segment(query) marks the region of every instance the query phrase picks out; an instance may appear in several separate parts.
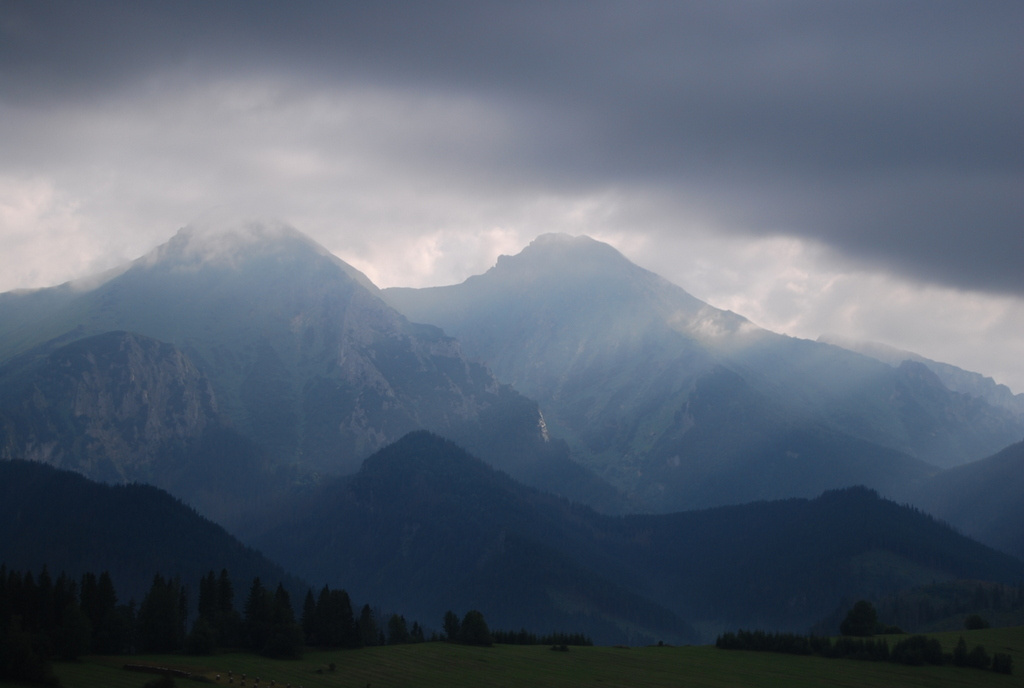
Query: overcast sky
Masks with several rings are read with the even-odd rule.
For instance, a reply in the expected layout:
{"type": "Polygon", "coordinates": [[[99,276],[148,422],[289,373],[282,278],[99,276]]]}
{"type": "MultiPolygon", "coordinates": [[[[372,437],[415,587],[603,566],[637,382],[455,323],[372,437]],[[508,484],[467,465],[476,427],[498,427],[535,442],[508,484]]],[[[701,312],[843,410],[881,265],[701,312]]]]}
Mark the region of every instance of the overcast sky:
{"type": "Polygon", "coordinates": [[[380,286],[421,286],[459,282],[549,231],[585,234],[610,242],[630,258],[717,306],[734,310],[771,329],[812,339],[825,332],[876,340],[985,373],[1021,392],[1024,382],[1024,2],[867,2],[410,2],[0,2],[0,290],[51,285],[133,259],[168,239],[179,227],[222,210],[284,219],[360,269],[380,286]]]}

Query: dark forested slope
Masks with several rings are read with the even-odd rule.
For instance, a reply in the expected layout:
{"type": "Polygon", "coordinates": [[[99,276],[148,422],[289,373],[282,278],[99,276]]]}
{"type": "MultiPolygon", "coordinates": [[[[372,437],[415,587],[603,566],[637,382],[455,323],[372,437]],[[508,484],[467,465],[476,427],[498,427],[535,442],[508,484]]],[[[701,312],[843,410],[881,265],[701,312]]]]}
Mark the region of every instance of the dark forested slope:
{"type": "Polygon", "coordinates": [[[796,499],[665,515],[611,517],[532,490],[491,469],[451,443],[427,433],[414,433],[369,458],[356,476],[311,488],[296,497],[285,521],[253,525],[248,540],[306,577],[344,586],[355,594],[430,618],[449,607],[478,608],[499,627],[541,628],[554,623],[569,624],[602,640],[692,636],[691,626],[707,634],[727,627],[750,626],[803,630],[846,599],[891,592],[926,582],[964,578],[1013,582],[1024,575],[1024,563],[965,538],[924,514],[882,499],[864,487],[830,492],[814,500],[796,499]]]}
{"type": "Polygon", "coordinates": [[[920,486],[911,496],[912,501],[930,513],[952,524],[966,534],[987,544],[1024,559],[1024,442],[1018,442],[990,457],[942,472],[920,486]]]}
{"type": "Polygon", "coordinates": [[[0,461],[0,560],[13,570],[40,571],[45,565],[54,575],[64,571],[75,580],[84,573],[109,572],[124,602],[132,597],[140,601],[156,574],[179,577],[190,585],[212,570],[227,569],[241,590],[257,575],[269,584],[283,582],[296,595],[306,589],[296,578],[162,490],[149,486],[135,484],[112,486],[95,483],[75,473],[56,469],[36,462],[0,461]]]}

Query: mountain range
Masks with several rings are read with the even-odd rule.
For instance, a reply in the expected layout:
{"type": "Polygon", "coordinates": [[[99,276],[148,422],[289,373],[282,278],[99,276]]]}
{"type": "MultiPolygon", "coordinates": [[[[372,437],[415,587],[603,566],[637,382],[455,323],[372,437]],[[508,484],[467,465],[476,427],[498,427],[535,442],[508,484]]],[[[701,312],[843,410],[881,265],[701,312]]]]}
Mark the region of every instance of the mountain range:
{"type": "Polygon", "coordinates": [[[707,641],[718,631],[739,626],[802,630],[829,613],[843,600],[885,594],[937,580],[973,579],[1016,583],[1024,573],[1024,563],[974,542],[918,511],[883,499],[864,487],[830,492],[811,500],[794,499],[663,515],[608,516],[516,483],[441,437],[415,432],[370,457],[356,475],[324,484],[297,496],[288,516],[248,532],[246,539],[305,578],[346,585],[356,595],[430,619],[440,618],[448,606],[479,609],[501,627],[584,628],[600,642],[707,641]]]}
{"type": "Polygon", "coordinates": [[[545,234],[516,256],[502,256],[493,268],[458,285],[421,289],[387,289],[382,296],[410,319],[434,323],[459,340],[466,354],[486,363],[499,379],[539,402],[550,430],[570,442],[575,458],[633,498],[644,510],[665,511],[792,496],[810,496],[830,488],[862,483],[895,497],[939,470],[987,456],[1024,437],[1024,416],[975,396],[951,390],[923,363],[908,360],[895,367],[840,347],[774,334],[731,312],[716,309],[656,275],[632,264],[612,247],[585,237],[545,234]]]}
{"type": "MultiPolygon", "coordinates": [[[[434,326],[413,324],[385,304],[365,277],[295,230],[284,226],[253,225],[208,231],[185,228],[168,243],[86,288],[76,285],[0,295],[0,374],[5,391],[0,400],[0,457],[41,459],[102,480],[144,480],[165,487],[221,519],[242,518],[196,493],[204,467],[214,474],[227,468],[214,461],[199,461],[184,487],[173,474],[179,462],[158,459],[194,445],[210,429],[225,428],[244,439],[246,461],[257,466],[270,483],[354,472],[365,457],[411,430],[425,428],[451,437],[512,474],[570,495],[617,509],[616,492],[570,459],[565,445],[547,436],[537,404],[493,378],[487,367],[462,357],[458,343],[434,326]]],[[[249,482],[253,471],[239,465],[239,480],[249,482]]]]}
{"type": "MultiPolygon", "coordinates": [[[[153,484],[195,509],[306,581],[346,588],[356,597],[435,622],[448,609],[482,608],[499,628],[584,630],[603,642],[693,641],[738,624],[803,630],[852,596],[886,595],[925,582],[965,577],[1012,582],[1024,574],[1021,562],[988,549],[900,502],[910,502],[990,546],[1024,558],[1024,520],[1020,511],[1024,418],[1015,395],[978,375],[916,356],[831,340],[814,342],[772,333],[736,314],[714,308],[590,238],[547,234],[485,273],[448,287],[379,290],[363,275],[293,228],[273,222],[186,229],[148,255],[94,279],[46,289],[0,294],[0,457],[11,474],[11,499],[27,474],[22,458],[136,490],[153,484]]],[[[25,505],[3,514],[9,534],[28,523],[43,547],[76,528],[25,505]]],[[[0,560],[55,563],[56,544],[28,555],[2,542],[0,560]]],[[[125,494],[78,486],[113,504],[125,494]]],[[[149,520],[157,544],[175,536],[149,520]]],[[[69,498],[88,522],[92,508],[69,498]]]]}
{"type": "Polygon", "coordinates": [[[354,600],[369,602],[385,613],[395,611],[434,629],[448,610],[480,609],[494,629],[583,632],[599,643],[707,642],[723,630],[754,627],[801,631],[829,616],[846,600],[878,598],[921,585],[962,579],[1014,583],[1024,577],[1024,562],[985,547],[916,510],[893,503],[862,487],[833,491],[811,500],[794,499],[666,515],[609,516],[520,484],[441,437],[419,430],[373,454],[355,475],[304,485],[283,501],[275,516],[247,524],[242,535],[269,559],[159,489],[142,485],[108,486],[36,462],[0,461],[0,556],[9,569],[70,573],[109,571],[123,600],[140,600],[156,573],[181,579],[194,596],[196,581],[211,570],[226,569],[240,591],[256,576],[271,585],[281,580],[298,601],[309,584],[346,589],[354,600]]]}

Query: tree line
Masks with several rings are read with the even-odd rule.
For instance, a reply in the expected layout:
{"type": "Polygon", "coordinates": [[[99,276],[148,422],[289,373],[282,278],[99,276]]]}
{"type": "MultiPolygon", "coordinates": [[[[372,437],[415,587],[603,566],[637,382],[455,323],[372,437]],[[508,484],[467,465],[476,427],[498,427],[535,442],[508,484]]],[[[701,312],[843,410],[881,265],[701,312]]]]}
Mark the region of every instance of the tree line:
{"type": "Polygon", "coordinates": [[[953,617],[985,616],[994,615],[1022,620],[1024,613],[1024,582],[1013,585],[985,582],[960,582],[935,583],[901,594],[889,596],[875,601],[879,616],[904,627],[920,627],[953,617]]]}
{"type": "Polygon", "coordinates": [[[219,648],[237,648],[279,658],[298,658],[305,646],[354,647],[384,643],[375,614],[366,604],[355,619],[347,592],[324,587],[317,599],[309,590],[301,619],[296,619],[288,591],[280,583],[274,588],[265,587],[258,577],[253,580],[240,612],[235,606],[234,584],[225,568],[218,575],[212,570],[200,580],[196,618],[189,627],[190,607],[188,589],[179,578],[156,575],[141,602],[120,603],[109,573],[86,573],[77,581],[62,572],[55,580],[45,567],[38,574],[10,570],[4,565],[0,567],[0,678],[52,685],[56,681],[48,664],[52,659],[71,660],[85,654],[177,653],[208,654],[219,648]]]}
{"type": "MultiPolygon", "coordinates": [[[[253,579],[240,610],[235,607],[235,586],[227,570],[210,571],[199,580],[197,605],[190,607],[189,590],[179,577],[156,575],[141,602],[120,603],[110,573],[85,573],[76,581],[62,572],[55,580],[45,567],[37,574],[10,570],[0,565],[0,678],[53,685],[57,682],[49,666],[50,659],[72,660],[84,654],[184,653],[202,655],[224,648],[241,649],[276,658],[300,658],[304,647],[349,648],[428,641],[423,627],[415,620],[410,627],[403,615],[384,616],[365,603],[356,616],[348,592],[324,586],[316,595],[312,589],[307,590],[300,617],[296,617],[289,593],[282,583],[269,588],[257,577],[253,579]],[[197,612],[190,627],[189,620],[193,609],[197,612]]],[[[584,634],[552,634],[542,637],[528,632],[491,632],[481,611],[471,610],[461,617],[448,610],[443,619],[443,635],[433,631],[429,639],[490,647],[495,642],[514,644],[592,645],[584,634]]]]}
{"type": "Polygon", "coordinates": [[[718,649],[770,652],[872,661],[885,661],[909,665],[936,665],[951,664],[957,666],[990,669],[999,673],[1012,674],[1012,657],[1005,653],[995,653],[990,656],[983,646],[979,645],[968,651],[965,639],[961,636],[953,653],[944,653],[938,640],[922,635],[914,635],[900,640],[890,649],[887,640],[881,639],[843,636],[835,639],[821,636],[739,630],[720,635],[715,641],[718,649]]]}
{"type": "MultiPolygon", "coordinates": [[[[878,618],[883,619],[889,624],[914,632],[939,624],[945,624],[956,618],[975,619],[995,616],[1001,619],[1003,625],[1018,625],[1024,622],[1024,582],[1013,585],[990,582],[968,581],[947,581],[928,584],[872,600],[872,605],[877,611],[878,618]]],[[[839,624],[847,607],[841,607],[810,629],[812,634],[827,635],[839,624]]]]}
{"type": "Polygon", "coordinates": [[[876,610],[871,603],[861,600],[854,604],[840,626],[841,637],[834,639],[825,636],[741,630],[720,635],[716,640],[716,648],[731,650],[745,650],[819,656],[827,658],[843,658],[868,661],[885,661],[909,665],[935,665],[952,664],[956,666],[988,669],[1007,674],[1012,673],[1012,658],[1009,654],[996,652],[991,657],[982,645],[978,645],[969,651],[962,635],[953,653],[944,653],[938,640],[922,635],[914,635],[897,641],[891,649],[886,639],[873,638],[876,633],[903,633],[898,628],[884,626],[878,623],[876,610]]]}

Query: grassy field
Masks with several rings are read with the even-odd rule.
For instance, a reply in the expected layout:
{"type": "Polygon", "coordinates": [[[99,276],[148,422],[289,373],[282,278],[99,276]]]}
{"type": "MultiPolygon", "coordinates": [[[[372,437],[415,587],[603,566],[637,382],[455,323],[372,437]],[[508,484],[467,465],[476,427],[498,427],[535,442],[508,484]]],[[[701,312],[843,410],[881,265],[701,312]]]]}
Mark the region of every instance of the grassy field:
{"type": "MultiPolygon", "coordinates": [[[[216,685],[228,686],[228,670],[234,673],[232,688],[239,687],[241,674],[246,674],[246,688],[252,688],[256,676],[263,688],[275,680],[276,686],[376,688],[413,687],[489,688],[528,686],[532,688],[588,686],[645,688],[678,687],[699,688],[706,687],[833,686],[873,688],[877,686],[948,687],[1022,686],[1024,678],[1024,627],[935,634],[950,652],[962,633],[970,648],[980,644],[990,653],[1005,652],[1013,655],[1014,675],[951,667],[908,667],[892,664],[719,650],[712,647],[571,648],[569,652],[555,652],[544,646],[502,646],[478,648],[437,643],[333,652],[308,652],[301,661],[275,661],[244,654],[224,654],[201,658],[178,656],[89,657],[77,663],[57,663],[54,668],[65,688],[141,688],[155,676],[123,669],[125,663],[164,665],[204,676],[216,685]]],[[[201,683],[178,678],[175,685],[184,688],[201,683]]]]}

